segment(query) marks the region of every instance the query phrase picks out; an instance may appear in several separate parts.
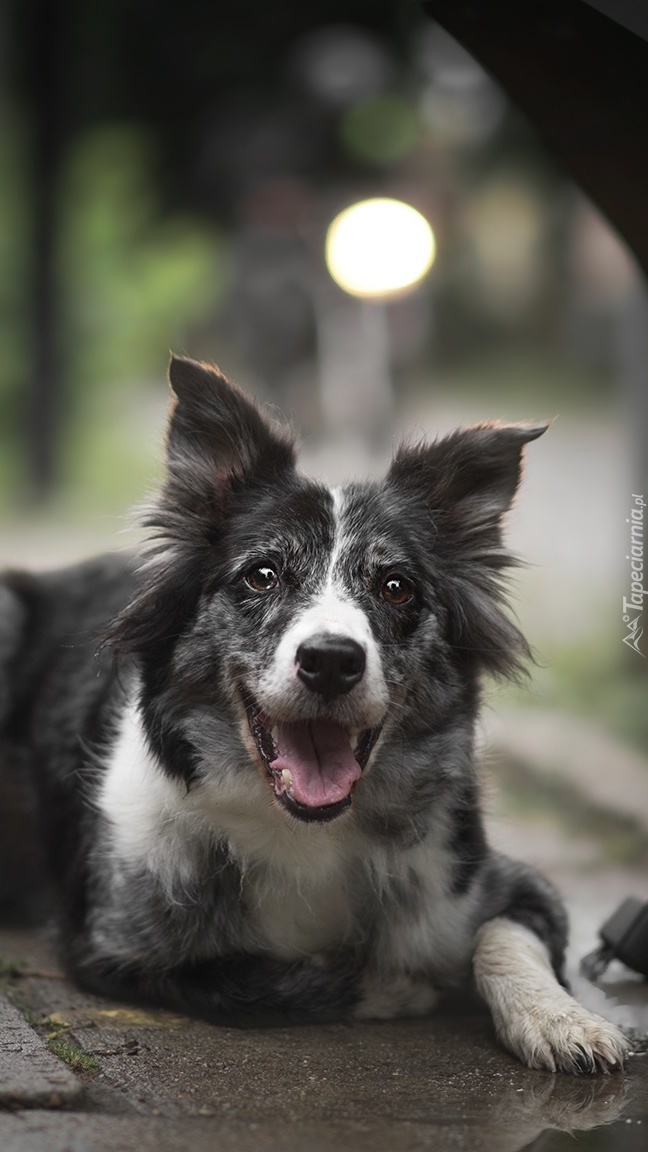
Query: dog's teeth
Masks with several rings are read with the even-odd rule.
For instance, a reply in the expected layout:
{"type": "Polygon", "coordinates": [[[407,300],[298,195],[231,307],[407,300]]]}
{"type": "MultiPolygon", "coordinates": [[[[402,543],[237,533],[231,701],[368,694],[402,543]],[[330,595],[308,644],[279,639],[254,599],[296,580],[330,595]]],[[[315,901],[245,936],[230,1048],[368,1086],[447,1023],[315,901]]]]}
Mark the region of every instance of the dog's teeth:
{"type": "Polygon", "coordinates": [[[278,742],[279,730],[277,724],[271,728],[271,736],[276,746],[278,742]]]}
{"type": "Polygon", "coordinates": [[[285,788],[288,789],[292,786],[293,780],[292,774],[289,769],[283,769],[281,772],[281,781],[285,788]]]}
{"type": "Polygon", "coordinates": [[[360,735],[360,730],[354,730],[349,731],[349,737],[352,750],[355,751],[357,747],[359,741],[360,735]]]}

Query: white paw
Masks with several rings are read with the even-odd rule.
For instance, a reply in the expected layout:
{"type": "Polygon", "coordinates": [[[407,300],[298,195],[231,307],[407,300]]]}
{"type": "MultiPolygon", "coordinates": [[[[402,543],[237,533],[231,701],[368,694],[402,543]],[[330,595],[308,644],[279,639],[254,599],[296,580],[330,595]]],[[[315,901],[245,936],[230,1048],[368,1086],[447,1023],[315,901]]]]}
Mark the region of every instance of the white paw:
{"type": "Polygon", "coordinates": [[[503,1044],[531,1068],[576,1073],[588,1073],[618,1071],[622,1069],[630,1045],[617,1027],[582,1007],[556,980],[546,948],[535,934],[521,925],[502,916],[486,923],[478,932],[473,963],[477,989],[490,1007],[497,1033],[503,1044]]]}
{"type": "Polygon", "coordinates": [[[585,1009],[564,992],[558,1004],[556,995],[539,1001],[515,1017],[497,1021],[497,1031],[503,1043],[531,1068],[572,1073],[588,1073],[622,1071],[629,1046],[627,1040],[616,1026],[585,1009]]]}
{"type": "Polygon", "coordinates": [[[354,1012],[355,1019],[390,1019],[400,1017],[424,1016],[431,1012],[438,1002],[439,993],[428,981],[404,976],[387,979],[372,973],[365,973],[362,984],[362,998],[354,1012]]]}

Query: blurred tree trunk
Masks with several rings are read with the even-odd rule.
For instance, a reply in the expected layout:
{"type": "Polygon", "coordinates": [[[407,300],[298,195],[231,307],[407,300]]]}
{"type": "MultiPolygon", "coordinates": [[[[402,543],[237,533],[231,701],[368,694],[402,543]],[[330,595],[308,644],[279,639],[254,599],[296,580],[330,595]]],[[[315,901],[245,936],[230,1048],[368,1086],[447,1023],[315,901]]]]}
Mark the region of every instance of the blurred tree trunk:
{"type": "Polygon", "coordinates": [[[26,408],[28,473],[31,498],[41,502],[52,492],[59,477],[59,460],[63,397],[61,351],[61,299],[57,255],[58,191],[64,143],[64,87],[66,72],[66,15],[70,16],[65,0],[32,0],[32,33],[33,155],[32,302],[32,362],[31,385],[26,408]]]}

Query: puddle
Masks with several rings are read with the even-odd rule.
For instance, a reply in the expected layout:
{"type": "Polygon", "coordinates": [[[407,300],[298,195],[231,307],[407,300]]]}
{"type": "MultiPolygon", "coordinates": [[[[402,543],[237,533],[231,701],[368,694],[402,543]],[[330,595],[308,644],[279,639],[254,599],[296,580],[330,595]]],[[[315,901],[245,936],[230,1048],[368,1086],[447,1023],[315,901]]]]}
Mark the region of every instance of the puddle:
{"type": "Polygon", "coordinates": [[[535,1152],[644,1152],[648,1145],[648,1057],[643,1056],[630,1059],[628,1075],[624,1077],[599,1077],[592,1081],[592,1088],[579,1079],[566,1089],[561,1088],[543,1104],[535,1102],[529,1110],[528,1118],[530,1125],[544,1117],[547,1127],[530,1140],[525,1125],[521,1124],[514,1143],[502,1144],[502,1152],[535,1152]]]}

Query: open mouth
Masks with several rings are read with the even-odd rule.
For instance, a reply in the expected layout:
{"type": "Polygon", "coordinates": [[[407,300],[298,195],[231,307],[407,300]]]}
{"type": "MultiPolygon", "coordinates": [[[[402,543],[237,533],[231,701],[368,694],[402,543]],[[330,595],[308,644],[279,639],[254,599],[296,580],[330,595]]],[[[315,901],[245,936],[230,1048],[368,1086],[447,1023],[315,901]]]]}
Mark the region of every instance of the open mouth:
{"type": "Polygon", "coordinates": [[[351,805],[353,789],[361,776],[380,733],[380,727],[354,731],[326,719],[295,722],[270,721],[261,709],[248,698],[245,704],[250,729],[278,800],[285,809],[300,820],[308,822],[325,822],[334,819],[351,805]]]}

